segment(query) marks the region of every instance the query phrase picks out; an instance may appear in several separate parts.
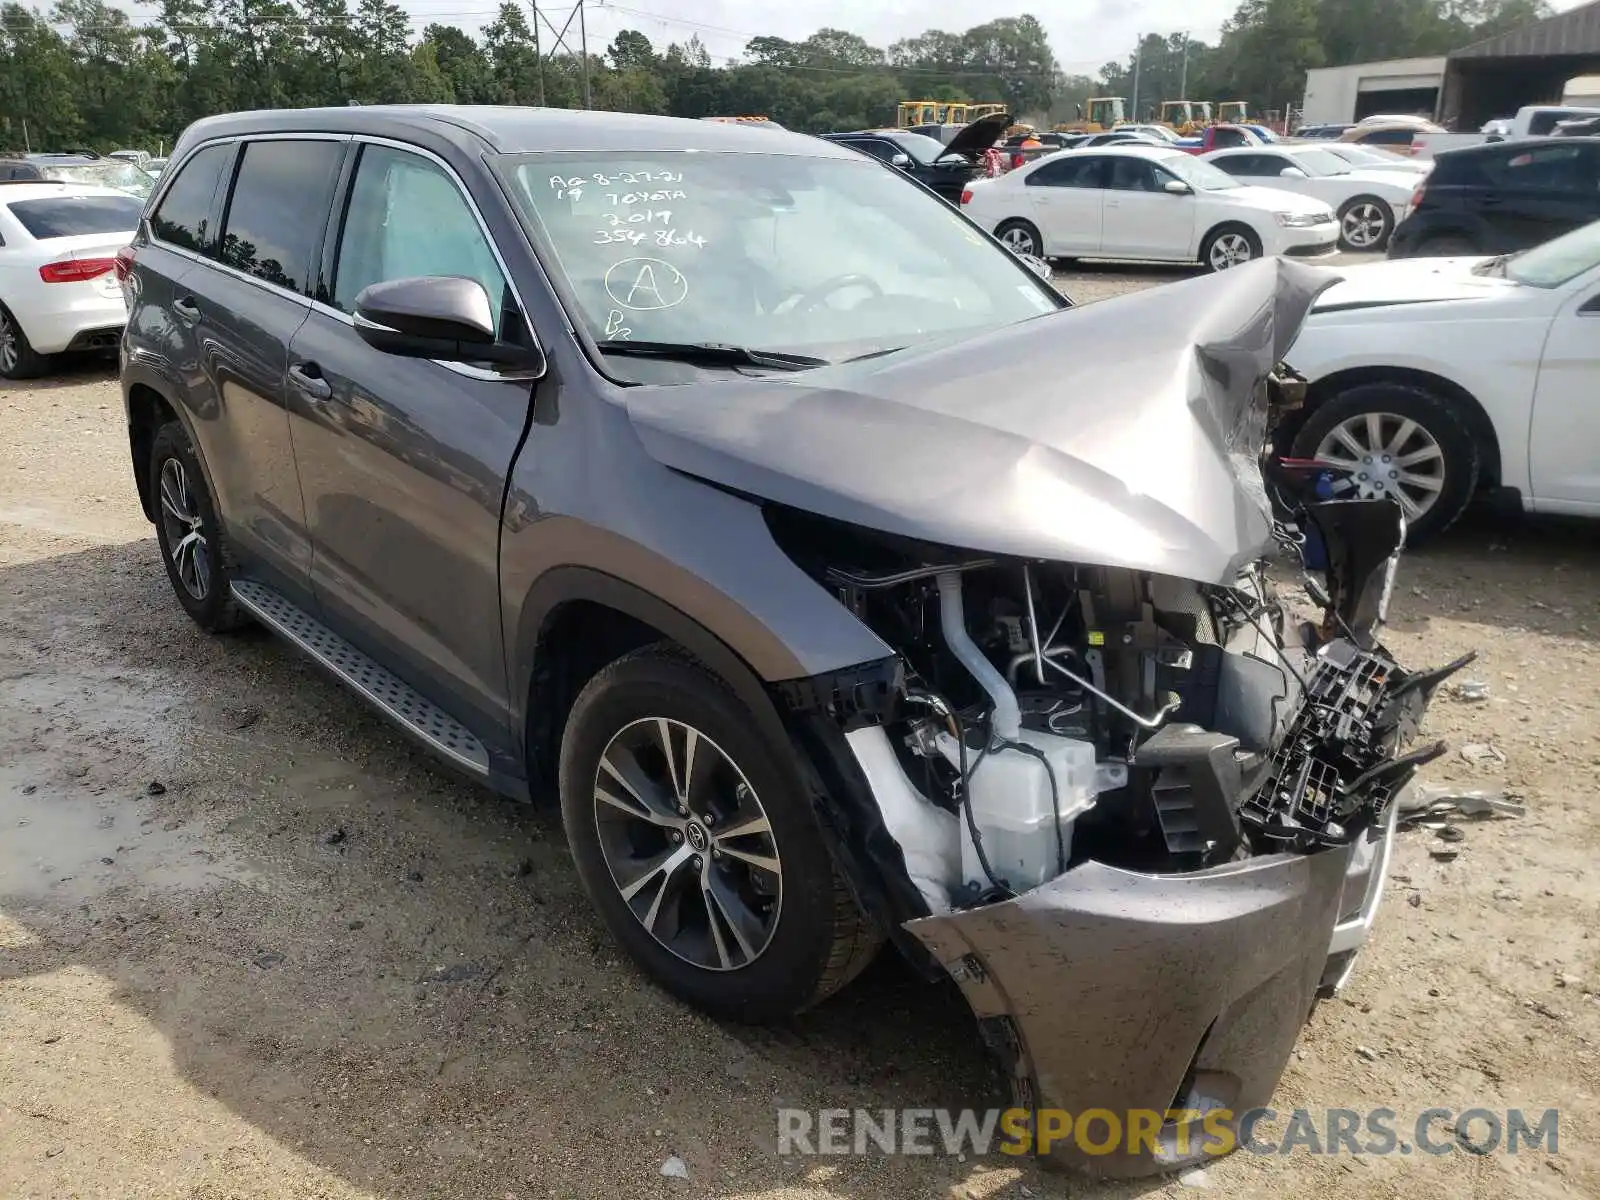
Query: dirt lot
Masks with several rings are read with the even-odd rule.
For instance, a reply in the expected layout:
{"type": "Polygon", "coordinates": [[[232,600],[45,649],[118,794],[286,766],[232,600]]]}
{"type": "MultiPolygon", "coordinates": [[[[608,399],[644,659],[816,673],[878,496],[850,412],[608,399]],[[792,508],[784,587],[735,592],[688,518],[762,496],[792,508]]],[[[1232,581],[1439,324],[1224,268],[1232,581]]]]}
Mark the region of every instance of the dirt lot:
{"type": "MultiPolygon", "coordinates": [[[[581,896],[554,819],[501,801],[439,769],[286,647],[259,633],[218,640],[197,632],[175,604],[133,494],[116,383],[104,370],[84,369],[38,386],[0,388],[0,1197],[429,1198],[697,1195],[879,1198],[1180,1195],[1176,1180],[1096,1189],[1000,1161],[776,1158],[775,1107],[987,1105],[999,1099],[958,997],[914,982],[887,956],[841,998],[783,1030],[717,1024],[665,997],[620,960],[581,896]],[[670,1154],[687,1164],[688,1181],[659,1174],[670,1154]]],[[[1593,527],[1476,520],[1407,562],[1397,594],[1392,644],[1411,665],[1436,665],[1476,647],[1489,700],[1439,699],[1429,729],[1455,744],[1492,743],[1507,761],[1474,766],[1453,751],[1428,778],[1515,789],[1529,805],[1523,820],[1467,823],[1455,862],[1435,861],[1433,832],[1402,835],[1379,928],[1345,997],[1317,1010],[1277,1096],[1279,1109],[1389,1106],[1407,1119],[1427,1107],[1561,1109],[1560,1154],[1232,1157],[1195,1179],[1220,1196],[1498,1197],[1600,1194],[1600,894],[1592,781],[1600,764],[1600,546],[1593,527]]],[[[1065,280],[1085,300],[1170,276],[1105,269],[1065,280]]]]}

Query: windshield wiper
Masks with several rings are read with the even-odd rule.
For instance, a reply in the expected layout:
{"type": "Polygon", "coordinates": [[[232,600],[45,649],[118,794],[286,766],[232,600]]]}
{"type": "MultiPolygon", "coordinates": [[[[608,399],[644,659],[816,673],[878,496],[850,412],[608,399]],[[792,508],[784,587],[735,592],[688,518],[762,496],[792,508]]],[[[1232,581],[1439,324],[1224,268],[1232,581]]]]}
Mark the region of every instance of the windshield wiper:
{"type": "Polygon", "coordinates": [[[687,343],[623,340],[599,340],[597,348],[606,353],[631,356],[669,358],[693,363],[747,365],[784,370],[800,370],[830,364],[827,359],[711,342],[687,343]]]}

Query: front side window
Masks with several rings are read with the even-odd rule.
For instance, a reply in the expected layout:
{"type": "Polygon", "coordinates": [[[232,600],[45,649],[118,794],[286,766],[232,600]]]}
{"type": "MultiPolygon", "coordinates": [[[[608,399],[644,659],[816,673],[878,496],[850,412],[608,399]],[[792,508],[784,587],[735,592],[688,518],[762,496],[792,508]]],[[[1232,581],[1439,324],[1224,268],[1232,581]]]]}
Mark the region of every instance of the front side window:
{"type": "Polygon", "coordinates": [[[1488,165],[1491,182],[1500,187],[1547,191],[1595,192],[1597,187],[1594,157],[1588,148],[1565,144],[1560,144],[1530,149],[1520,149],[1488,165]]]}
{"type": "Polygon", "coordinates": [[[223,226],[220,261],[289,291],[304,292],[321,235],[322,217],[331,201],[343,143],[334,141],[285,139],[250,142],[244,149],[223,226]]]}
{"type": "Polygon", "coordinates": [[[497,314],[497,334],[506,300],[506,282],[479,223],[455,181],[444,169],[418,154],[381,145],[365,145],[362,151],[341,229],[331,301],[341,312],[354,313],[356,296],[369,285],[396,279],[423,276],[460,276],[480,282],[497,314]]]}
{"type": "Polygon", "coordinates": [[[597,342],[722,343],[836,360],[1007,325],[1065,306],[1015,258],[939,198],[906,187],[903,181],[860,158],[787,154],[648,151],[608,152],[504,156],[491,160],[552,271],[564,276],[581,321],[597,342]]]}
{"type": "Polygon", "coordinates": [[[210,240],[210,215],[218,183],[235,150],[231,144],[210,145],[195,153],[183,166],[150,218],[151,233],[157,238],[172,245],[198,252],[206,251],[210,240]]]}

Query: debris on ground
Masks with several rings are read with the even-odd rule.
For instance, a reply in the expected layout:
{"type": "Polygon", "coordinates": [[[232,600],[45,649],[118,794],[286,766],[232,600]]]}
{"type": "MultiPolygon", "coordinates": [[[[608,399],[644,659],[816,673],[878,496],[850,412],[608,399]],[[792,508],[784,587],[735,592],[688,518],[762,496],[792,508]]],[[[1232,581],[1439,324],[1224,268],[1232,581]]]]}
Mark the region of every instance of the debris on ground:
{"type": "Polygon", "coordinates": [[[688,1179],[689,1173],[686,1165],[681,1158],[675,1155],[667,1158],[661,1166],[660,1173],[663,1177],[683,1179],[688,1179]]]}
{"type": "Polygon", "coordinates": [[[1457,699],[1467,703],[1481,703],[1490,699],[1490,690],[1487,682],[1468,680],[1463,680],[1451,686],[1451,694],[1457,699]]]}
{"type": "Polygon", "coordinates": [[[1526,804],[1513,793],[1500,789],[1464,789],[1445,784],[1412,783],[1405,788],[1397,799],[1400,825],[1425,824],[1448,815],[1458,815],[1470,817],[1521,817],[1526,815],[1526,804]]]}
{"type": "Polygon", "coordinates": [[[1369,1047],[1363,1045],[1359,1045],[1355,1048],[1358,1056],[1370,1062],[1377,1062],[1380,1056],[1377,1051],[1369,1047]]]}
{"type": "Polygon", "coordinates": [[[166,794],[167,788],[158,780],[153,780],[148,785],[146,791],[147,795],[157,797],[166,794]]]}
{"type": "Polygon", "coordinates": [[[1506,755],[1491,743],[1470,743],[1461,747],[1460,753],[1463,760],[1473,765],[1478,766],[1490,764],[1504,765],[1507,761],[1506,755]]]}
{"type": "Polygon", "coordinates": [[[1459,857],[1460,850],[1448,845],[1431,847],[1429,852],[1432,858],[1441,862],[1453,861],[1459,857]]]}

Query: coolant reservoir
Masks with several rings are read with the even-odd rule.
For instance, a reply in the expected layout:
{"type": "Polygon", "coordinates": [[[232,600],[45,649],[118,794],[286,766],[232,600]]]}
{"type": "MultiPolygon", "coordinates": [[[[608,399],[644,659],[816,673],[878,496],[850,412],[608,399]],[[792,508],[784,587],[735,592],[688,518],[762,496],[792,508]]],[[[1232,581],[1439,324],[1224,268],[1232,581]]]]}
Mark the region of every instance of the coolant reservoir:
{"type": "MultiPolygon", "coordinates": [[[[993,874],[1018,893],[1035,888],[1060,873],[1060,862],[1070,858],[1074,820],[1094,804],[1097,792],[1096,751],[1093,743],[1024,729],[1018,740],[1042,751],[1045,760],[1012,747],[995,748],[983,757],[971,774],[968,791],[973,820],[981,836],[983,850],[993,874]],[[1057,794],[1053,805],[1049,770],[1054,772],[1057,794]]],[[[983,891],[994,885],[983,868],[965,819],[960,828],[963,879],[983,891]]]]}

